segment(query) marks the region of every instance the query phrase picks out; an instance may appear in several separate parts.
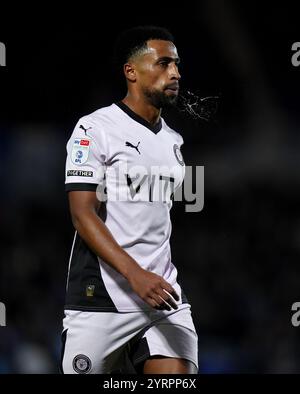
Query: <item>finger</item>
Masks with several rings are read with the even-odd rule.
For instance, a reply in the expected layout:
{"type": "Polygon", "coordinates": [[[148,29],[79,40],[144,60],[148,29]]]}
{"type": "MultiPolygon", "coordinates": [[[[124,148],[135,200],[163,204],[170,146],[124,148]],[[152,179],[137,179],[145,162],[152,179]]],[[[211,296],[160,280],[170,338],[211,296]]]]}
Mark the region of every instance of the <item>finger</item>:
{"type": "MultiPolygon", "coordinates": [[[[166,308],[165,304],[163,304],[154,308],[157,310],[165,310],[166,308]]],[[[169,310],[171,310],[170,308],[169,310]]]]}
{"type": "Polygon", "coordinates": [[[168,282],[165,282],[165,284],[163,288],[163,290],[167,292],[177,301],[181,300],[180,299],[179,295],[177,293],[174,288],[171,285],[170,286],[168,282]]]}
{"type": "Polygon", "coordinates": [[[170,311],[171,309],[170,305],[168,305],[165,301],[163,297],[162,297],[158,294],[153,294],[152,297],[159,306],[159,309],[165,309],[170,311]]]}
{"type": "Polygon", "coordinates": [[[162,292],[161,296],[165,301],[166,302],[174,309],[178,309],[178,307],[175,301],[172,297],[167,291],[163,289],[162,292]]]}
{"type": "Polygon", "coordinates": [[[159,297],[155,298],[148,297],[148,304],[154,308],[158,310],[165,310],[163,309],[171,310],[171,309],[166,303],[162,301],[159,297]]]}
{"type": "Polygon", "coordinates": [[[157,289],[157,293],[160,298],[164,300],[163,301],[169,304],[172,308],[176,308],[176,304],[174,300],[169,294],[168,292],[163,289],[159,289],[158,291],[157,289]]]}
{"type": "Polygon", "coordinates": [[[164,306],[164,309],[166,309],[170,311],[173,307],[173,309],[178,309],[176,303],[170,295],[162,289],[158,289],[150,296],[154,298],[157,303],[164,306]]]}
{"type": "Polygon", "coordinates": [[[160,307],[159,303],[158,305],[157,302],[152,298],[148,297],[146,300],[146,301],[152,308],[159,309],[160,307]]]}
{"type": "Polygon", "coordinates": [[[167,297],[167,299],[163,299],[165,298],[158,296],[164,301],[165,309],[166,309],[170,311],[172,308],[175,309],[177,308],[175,304],[173,304],[171,299],[169,298],[171,297],[167,297]]]}

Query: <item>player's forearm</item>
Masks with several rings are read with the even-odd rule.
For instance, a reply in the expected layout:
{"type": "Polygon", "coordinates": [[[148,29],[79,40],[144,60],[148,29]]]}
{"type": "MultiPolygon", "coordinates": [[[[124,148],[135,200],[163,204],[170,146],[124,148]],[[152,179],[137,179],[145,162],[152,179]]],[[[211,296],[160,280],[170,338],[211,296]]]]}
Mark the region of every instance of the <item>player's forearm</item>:
{"type": "Polygon", "coordinates": [[[77,216],[72,216],[73,224],[81,237],[94,252],[97,255],[127,279],[128,279],[138,270],[142,268],[139,265],[129,254],[125,252],[115,240],[113,236],[105,224],[93,210],[77,216]]]}

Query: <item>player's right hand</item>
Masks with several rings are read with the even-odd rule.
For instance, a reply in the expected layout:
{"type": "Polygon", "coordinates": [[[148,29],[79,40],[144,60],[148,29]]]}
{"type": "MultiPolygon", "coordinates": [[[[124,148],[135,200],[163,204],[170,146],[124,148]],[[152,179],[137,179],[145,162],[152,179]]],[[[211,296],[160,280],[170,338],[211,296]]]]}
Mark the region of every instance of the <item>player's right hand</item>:
{"type": "Polygon", "coordinates": [[[133,273],[128,280],[134,292],[147,303],[147,304],[156,309],[165,309],[170,311],[172,309],[178,309],[176,302],[180,299],[178,295],[172,286],[160,276],[154,273],[145,270],[141,268],[133,273]]]}

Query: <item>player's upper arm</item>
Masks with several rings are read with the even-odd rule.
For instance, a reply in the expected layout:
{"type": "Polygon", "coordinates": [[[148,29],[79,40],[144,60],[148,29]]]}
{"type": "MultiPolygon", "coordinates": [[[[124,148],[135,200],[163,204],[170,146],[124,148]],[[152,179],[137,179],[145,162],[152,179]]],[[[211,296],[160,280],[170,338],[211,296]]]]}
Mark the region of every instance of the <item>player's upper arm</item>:
{"type": "Polygon", "coordinates": [[[72,219],[74,225],[83,218],[89,213],[97,213],[100,208],[100,202],[97,197],[96,192],[90,191],[70,191],[68,194],[70,210],[72,219]]]}

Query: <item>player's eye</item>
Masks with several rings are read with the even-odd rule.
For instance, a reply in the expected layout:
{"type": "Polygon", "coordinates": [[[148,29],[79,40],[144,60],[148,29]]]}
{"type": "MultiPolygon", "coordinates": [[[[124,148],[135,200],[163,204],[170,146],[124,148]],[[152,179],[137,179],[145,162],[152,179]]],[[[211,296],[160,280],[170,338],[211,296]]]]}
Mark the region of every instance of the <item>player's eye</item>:
{"type": "Polygon", "coordinates": [[[158,63],[160,64],[159,65],[163,67],[167,67],[169,63],[168,61],[162,61],[158,63]]]}

